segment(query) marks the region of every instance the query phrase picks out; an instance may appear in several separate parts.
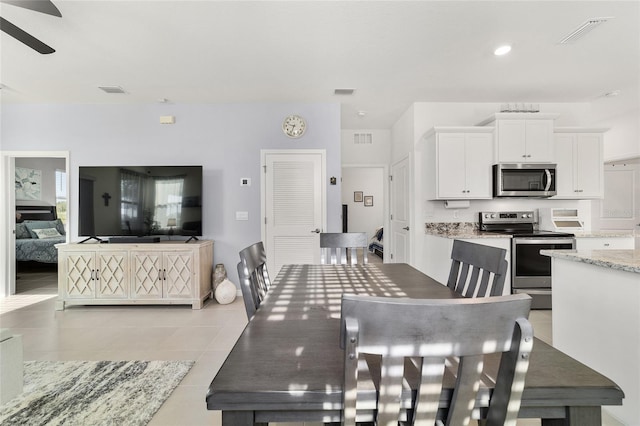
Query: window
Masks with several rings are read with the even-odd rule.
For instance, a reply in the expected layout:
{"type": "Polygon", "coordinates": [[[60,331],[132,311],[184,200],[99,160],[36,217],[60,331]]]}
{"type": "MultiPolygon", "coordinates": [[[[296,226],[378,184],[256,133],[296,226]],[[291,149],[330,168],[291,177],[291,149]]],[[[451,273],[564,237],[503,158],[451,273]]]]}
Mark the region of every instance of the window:
{"type": "Polygon", "coordinates": [[[158,224],[161,229],[170,229],[174,226],[181,223],[182,198],[183,194],[184,177],[167,177],[169,178],[156,177],[155,182],[154,222],[158,224]]]}
{"type": "Polygon", "coordinates": [[[56,204],[57,215],[58,217],[66,227],[67,219],[67,195],[66,174],[66,170],[55,170],[55,182],[56,204]]]}

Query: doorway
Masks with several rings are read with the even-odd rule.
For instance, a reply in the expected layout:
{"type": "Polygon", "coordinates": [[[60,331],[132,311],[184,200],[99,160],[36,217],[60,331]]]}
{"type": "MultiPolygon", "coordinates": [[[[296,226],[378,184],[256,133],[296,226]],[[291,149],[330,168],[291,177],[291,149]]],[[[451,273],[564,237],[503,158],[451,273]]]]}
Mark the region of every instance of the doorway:
{"type": "MultiPolygon", "coordinates": [[[[4,238],[0,247],[0,297],[6,297],[16,293],[16,255],[15,251],[16,209],[16,159],[20,165],[20,159],[30,160],[39,159],[46,162],[47,159],[58,160],[64,171],[58,178],[63,175],[63,182],[59,182],[64,188],[64,193],[69,195],[69,151],[2,151],[0,155],[1,166],[0,179],[0,195],[5,202],[0,210],[0,225],[8,238],[4,238]]],[[[43,198],[43,191],[31,191],[28,197],[34,199],[29,201],[35,204],[46,201],[37,198],[43,198]]],[[[53,182],[46,181],[55,189],[55,183],[56,177],[54,173],[49,177],[53,182]]],[[[52,199],[45,203],[55,205],[55,194],[52,199]]],[[[66,242],[70,240],[66,232],[66,242]]],[[[38,176],[42,175],[42,170],[39,170],[38,176]]],[[[67,222],[67,230],[70,227],[67,222]]]]}

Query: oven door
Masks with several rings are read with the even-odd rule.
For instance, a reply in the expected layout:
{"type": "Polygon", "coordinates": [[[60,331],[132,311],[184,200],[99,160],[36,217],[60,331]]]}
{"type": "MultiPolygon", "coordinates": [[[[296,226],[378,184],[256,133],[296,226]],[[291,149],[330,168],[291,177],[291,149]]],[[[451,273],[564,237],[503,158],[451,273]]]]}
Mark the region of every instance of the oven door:
{"type": "Polygon", "coordinates": [[[512,241],[512,289],[529,288],[551,288],[551,258],[540,254],[540,250],[575,249],[575,238],[569,237],[558,238],[522,237],[514,237],[512,241]]]}

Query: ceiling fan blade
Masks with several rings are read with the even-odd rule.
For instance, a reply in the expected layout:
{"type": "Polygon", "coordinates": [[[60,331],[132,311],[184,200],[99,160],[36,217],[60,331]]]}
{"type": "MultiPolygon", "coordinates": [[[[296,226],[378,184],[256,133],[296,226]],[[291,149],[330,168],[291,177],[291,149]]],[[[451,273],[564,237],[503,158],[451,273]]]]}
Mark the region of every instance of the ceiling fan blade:
{"type": "Polygon", "coordinates": [[[49,0],[0,0],[0,2],[32,10],[53,16],[62,17],[61,13],[57,7],[49,0]]]}
{"type": "Polygon", "coordinates": [[[55,50],[38,39],[27,33],[2,17],[0,17],[0,30],[11,36],[17,40],[21,42],[42,54],[50,54],[56,51],[55,50]]]}

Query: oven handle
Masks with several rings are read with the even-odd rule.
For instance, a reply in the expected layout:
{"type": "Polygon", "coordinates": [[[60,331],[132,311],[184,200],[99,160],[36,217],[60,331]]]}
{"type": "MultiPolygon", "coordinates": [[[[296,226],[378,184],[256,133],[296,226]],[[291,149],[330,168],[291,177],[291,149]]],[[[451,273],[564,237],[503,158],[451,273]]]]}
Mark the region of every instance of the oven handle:
{"type": "Polygon", "coordinates": [[[514,238],[513,241],[514,244],[529,244],[527,245],[536,244],[564,244],[571,243],[573,248],[575,245],[575,238],[536,238],[538,237],[531,238],[523,237],[521,238],[514,238]]]}
{"type": "Polygon", "coordinates": [[[547,178],[547,182],[545,186],[545,191],[549,191],[552,183],[552,177],[551,173],[549,169],[546,169],[544,170],[547,178]]]}

